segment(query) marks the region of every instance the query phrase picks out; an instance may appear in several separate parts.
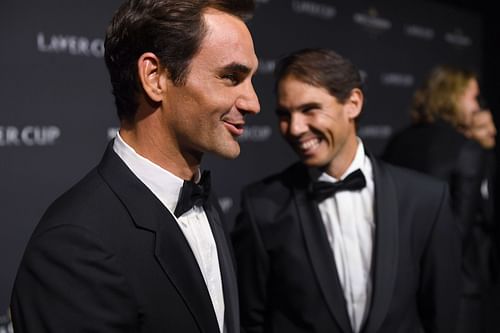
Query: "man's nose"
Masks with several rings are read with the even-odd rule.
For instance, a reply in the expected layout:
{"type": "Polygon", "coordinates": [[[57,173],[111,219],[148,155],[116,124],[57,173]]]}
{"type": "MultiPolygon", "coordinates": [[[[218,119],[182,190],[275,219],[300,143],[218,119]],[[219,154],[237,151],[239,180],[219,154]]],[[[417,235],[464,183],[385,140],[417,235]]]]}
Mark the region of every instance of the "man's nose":
{"type": "Polygon", "coordinates": [[[295,136],[299,136],[305,133],[306,132],[308,127],[305,120],[305,116],[302,113],[298,112],[292,112],[290,116],[289,133],[291,135],[295,136]]]}
{"type": "Polygon", "coordinates": [[[260,112],[260,104],[252,83],[249,81],[243,85],[243,91],[241,95],[238,99],[236,105],[238,109],[247,113],[256,114],[260,112]]]}

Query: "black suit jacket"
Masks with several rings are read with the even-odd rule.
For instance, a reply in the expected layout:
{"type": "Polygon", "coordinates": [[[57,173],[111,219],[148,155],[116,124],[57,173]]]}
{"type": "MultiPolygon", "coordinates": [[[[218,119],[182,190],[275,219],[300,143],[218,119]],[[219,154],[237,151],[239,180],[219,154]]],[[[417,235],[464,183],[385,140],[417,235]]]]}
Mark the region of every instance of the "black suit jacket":
{"type": "Polygon", "coordinates": [[[481,293],[483,288],[493,280],[495,268],[493,237],[495,227],[493,215],[494,156],[492,151],[485,150],[476,142],[467,138],[456,130],[449,123],[439,120],[434,123],[413,125],[396,134],[389,142],[382,158],[393,164],[413,169],[433,176],[448,182],[450,188],[453,210],[461,231],[463,243],[464,292],[471,295],[481,293]],[[487,180],[489,197],[484,199],[481,194],[481,187],[484,180],[487,180]]]}
{"type": "MultiPolygon", "coordinates": [[[[347,333],[352,331],[345,304],[344,294],[338,278],[333,254],[327,238],[317,205],[310,200],[307,193],[308,173],[303,164],[296,164],[279,174],[247,187],[242,194],[242,211],[238,217],[233,234],[233,243],[237,255],[242,326],[247,332],[308,333],[318,332],[347,333]]],[[[414,172],[390,166],[372,158],[375,187],[375,226],[372,272],[373,289],[369,315],[362,329],[366,333],[420,332],[421,327],[428,332],[452,332],[457,313],[459,296],[459,241],[458,232],[451,218],[446,185],[414,172]]]]}
{"type": "MultiPolygon", "coordinates": [[[[74,187],[54,202],[44,215],[29,241],[17,275],[11,301],[12,319],[16,333],[33,332],[144,332],[215,333],[220,331],[206,285],[190,247],[173,216],[154,195],[126,166],[109,145],[101,163],[74,187]]],[[[204,207],[217,245],[224,295],[227,332],[239,332],[239,321],[236,279],[228,239],[215,200],[212,196],[204,207]]]]}

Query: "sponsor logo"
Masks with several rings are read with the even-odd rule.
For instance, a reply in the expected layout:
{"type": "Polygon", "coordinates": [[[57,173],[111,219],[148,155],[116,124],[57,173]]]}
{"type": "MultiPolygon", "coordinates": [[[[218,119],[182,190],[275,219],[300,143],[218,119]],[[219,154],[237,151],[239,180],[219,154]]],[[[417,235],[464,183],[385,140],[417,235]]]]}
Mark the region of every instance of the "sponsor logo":
{"type": "Polygon", "coordinates": [[[239,137],[238,141],[243,142],[260,142],[267,141],[270,137],[272,133],[272,129],[271,126],[263,125],[264,126],[254,125],[252,126],[245,126],[243,134],[239,137]]]}
{"type": "Polygon", "coordinates": [[[266,75],[269,74],[273,74],[275,68],[276,62],[274,59],[259,59],[258,74],[266,75]]]}
{"type": "Polygon", "coordinates": [[[114,138],[119,129],[118,127],[111,127],[107,129],[107,139],[110,140],[114,138]]]}
{"type": "Polygon", "coordinates": [[[387,19],[380,17],[376,9],[372,7],[365,13],[355,13],[353,16],[353,21],[358,24],[373,31],[383,31],[391,29],[393,23],[387,19]]]}
{"type": "Polygon", "coordinates": [[[434,38],[435,34],[434,30],[430,28],[417,25],[406,25],[404,28],[405,33],[409,36],[427,40],[431,40],[434,38]]]}
{"type": "Polygon", "coordinates": [[[47,36],[42,32],[37,33],[37,47],[39,52],[48,53],[58,53],[83,56],[102,58],[104,55],[104,40],[99,38],[90,39],[90,38],[80,36],[64,35],[55,35],[47,36]]]}
{"type": "Polygon", "coordinates": [[[392,133],[392,127],[388,125],[367,125],[359,128],[357,132],[360,137],[364,139],[386,139],[390,137],[392,133]]]}
{"type": "MultiPolygon", "coordinates": [[[[263,125],[265,126],[252,125],[254,126],[245,126],[243,134],[237,140],[241,142],[243,141],[250,142],[258,142],[265,141],[269,139],[272,133],[272,128],[269,126],[263,125]]],[[[107,130],[107,139],[109,140],[114,138],[119,129],[118,127],[109,127],[107,130]]],[[[0,133],[0,146],[1,144],[1,132],[0,133]]],[[[0,130],[1,131],[1,126],[0,130]]]]}
{"type": "Polygon", "coordinates": [[[233,199],[230,197],[223,197],[218,199],[219,203],[219,204],[223,212],[226,213],[233,207],[233,199]]]}
{"type": "Polygon", "coordinates": [[[453,32],[451,32],[445,33],[444,38],[445,41],[451,44],[462,47],[466,47],[471,46],[472,42],[472,39],[468,36],[467,36],[459,29],[457,29],[453,32]]]}
{"type": "Polygon", "coordinates": [[[359,70],[359,72],[361,79],[362,83],[366,83],[366,82],[368,78],[368,73],[364,70],[359,70]]]}
{"type": "Polygon", "coordinates": [[[413,85],[414,83],[414,79],[413,75],[409,74],[401,73],[384,73],[382,74],[381,75],[381,83],[385,85],[397,86],[404,87],[409,87],[413,85]]]}
{"type": "Polygon", "coordinates": [[[5,146],[44,146],[55,145],[57,140],[61,135],[61,131],[59,127],[55,126],[26,126],[22,127],[10,126],[0,126],[0,147],[5,146]]]}
{"type": "Polygon", "coordinates": [[[301,14],[305,14],[323,19],[330,19],[336,16],[337,12],[336,8],[332,6],[312,1],[305,1],[293,0],[292,3],[292,10],[297,13],[301,14]]]}

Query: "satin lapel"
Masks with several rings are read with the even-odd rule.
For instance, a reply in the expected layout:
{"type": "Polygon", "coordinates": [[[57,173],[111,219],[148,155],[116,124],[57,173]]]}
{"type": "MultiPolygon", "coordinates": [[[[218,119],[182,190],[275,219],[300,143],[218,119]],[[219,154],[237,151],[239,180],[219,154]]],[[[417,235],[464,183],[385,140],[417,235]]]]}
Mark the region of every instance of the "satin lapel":
{"type": "Polygon", "coordinates": [[[299,220],[304,234],[307,251],[321,290],[330,311],[335,320],[342,329],[343,332],[352,332],[351,326],[346,307],[343,291],[338,276],[335,262],[332,250],[327,238],[320,214],[319,210],[315,204],[307,196],[306,189],[294,189],[295,200],[299,216],[299,220]]]}
{"type": "Polygon", "coordinates": [[[98,167],[98,171],[110,187],[123,203],[138,228],[150,230],[156,234],[154,255],[168,278],[178,291],[192,314],[199,327],[201,332],[218,332],[219,328],[209,294],[195,258],[188,243],[174,218],[170,213],[154,195],[128,168],[114,152],[110,143],[102,160],[98,167]]]}
{"type": "Polygon", "coordinates": [[[225,317],[224,315],[225,324],[228,333],[235,333],[239,332],[239,304],[236,277],[233,261],[227,235],[224,230],[221,217],[215,205],[217,205],[212,195],[204,207],[210,224],[217,248],[220,269],[222,281],[225,307],[225,317]]]}
{"type": "Polygon", "coordinates": [[[384,165],[370,156],[373,168],[375,188],[375,234],[373,258],[373,284],[372,299],[370,311],[363,333],[373,333],[377,331],[387,314],[393,295],[397,271],[398,253],[399,244],[398,237],[399,232],[398,221],[398,199],[393,179],[384,166],[384,165]]]}

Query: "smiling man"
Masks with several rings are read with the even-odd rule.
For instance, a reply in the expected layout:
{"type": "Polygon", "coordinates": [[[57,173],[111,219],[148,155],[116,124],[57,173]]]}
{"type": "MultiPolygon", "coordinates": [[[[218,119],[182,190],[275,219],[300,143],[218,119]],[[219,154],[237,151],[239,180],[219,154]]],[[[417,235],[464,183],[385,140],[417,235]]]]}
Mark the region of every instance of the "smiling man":
{"type": "Polygon", "coordinates": [[[363,142],[356,134],[356,121],[363,107],[363,92],[359,72],[350,62],[333,51],[322,49],[306,49],[294,53],[281,60],[276,67],[277,112],[280,132],[301,160],[284,171],[244,188],[242,195],[242,207],[232,235],[238,264],[242,326],[247,332],[283,333],[364,332],[368,333],[453,332],[457,316],[460,287],[460,257],[458,229],[451,216],[446,184],[417,173],[383,163],[366,152],[363,142]]]}
{"type": "Polygon", "coordinates": [[[116,13],[107,31],[105,57],[110,76],[121,126],[118,134],[108,147],[100,164],[81,181],[52,204],[42,218],[27,246],[15,283],[11,303],[15,333],[32,332],[176,332],[180,333],[209,332],[239,333],[239,314],[235,270],[223,220],[217,203],[210,191],[209,173],[199,171],[203,155],[211,153],[227,158],[236,158],[241,151],[236,138],[243,134],[245,115],[259,113],[259,103],[251,81],[258,65],[251,36],[244,22],[253,12],[254,1],[237,0],[133,0],[125,2],[116,13]]]}

